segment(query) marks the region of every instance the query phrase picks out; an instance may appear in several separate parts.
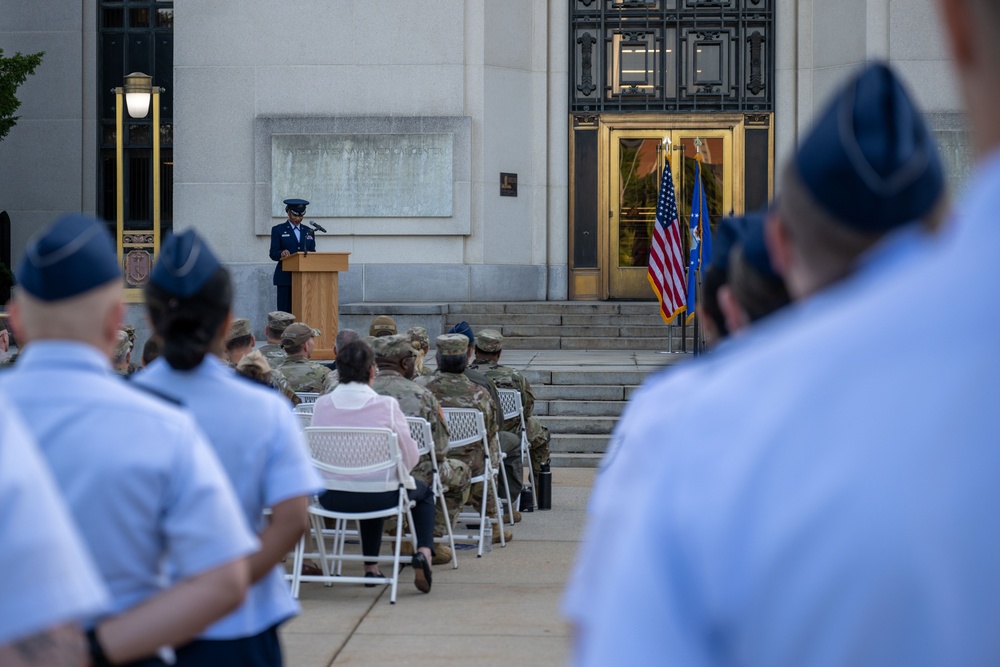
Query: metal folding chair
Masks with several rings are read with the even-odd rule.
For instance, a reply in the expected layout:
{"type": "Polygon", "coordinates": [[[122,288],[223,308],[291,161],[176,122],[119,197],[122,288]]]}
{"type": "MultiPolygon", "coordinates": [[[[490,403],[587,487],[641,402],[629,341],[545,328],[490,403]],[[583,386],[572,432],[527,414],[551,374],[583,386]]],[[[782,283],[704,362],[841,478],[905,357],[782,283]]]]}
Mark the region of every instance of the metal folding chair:
{"type": "MultiPolygon", "coordinates": [[[[478,534],[465,533],[452,535],[454,539],[460,541],[470,541],[477,544],[477,556],[481,557],[487,540],[492,540],[492,534],[486,534],[487,524],[486,510],[488,489],[492,487],[496,505],[495,510],[499,521],[503,518],[496,482],[497,469],[493,467],[490,455],[487,431],[482,413],[478,410],[470,408],[442,408],[449,431],[449,451],[479,444],[483,448],[485,459],[483,473],[472,477],[472,484],[483,484],[482,500],[478,509],[479,527],[478,534]]],[[[505,546],[505,538],[500,530],[501,546],[505,546]]]]}
{"type": "MultiPolygon", "coordinates": [[[[309,508],[311,530],[317,549],[315,553],[305,554],[305,534],[296,547],[293,564],[291,593],[297,599],[301,581],[319,581],[329,586],[335,583],[383,583],[391,586],[390,603],[395,604],[399,576],[403,520],[413,525],[410,502],[405,489],[413,485],[413,480],[404,469],[395,433],[387,428],[307,427],[305,432],[314,465],[322,472],[336,476],[323,479],[327,489],[361,493],[379,493],[398,490],[398,499],[395,505],[384,510],[357,513],[328,510],[314,501],[309,508]],[[347,535],[347,521],[392,517],[397,518],[397,530],[393,555],[370,558],[360,554],[344,554],[347,535]],[[342,576],[342,564],[346,561],[362,562],[368,560],[392,563],[392,576],[380,578],[368,578],[361,576],[342,576]],[[323,575],[301,575],[304,557],[319,558],[323,575]],[[324,518],[335,519],[333,530],[324,527],[324,518]],[[326,541],[329,536],[333,539],[332,549],[328,550],[326,541]]],[[[417,545],[412,539],[414,551],[417,545]]]]}
{"type": "Polygon", "coordinates": [[[511,388],[497,388],[501,401],[504,421],[516,417],[520,420],[521,430],[521,453],[522,467],[526,465],[529,472],[529,478],[532,490],[532,506],[537,509],[535,494],[537,488],[530,456],[530,444],[527,437],[526,424],[523,412],[523,402],[519,391],[511,388]]]}
{"type": "Polygon", "coordinates": [[[432,464],[433,480],[433,486],[432,490],[440,505],[440,511],[444,514],[447,536],[435,537],[435,543],[447,543],[452,551],[453,570],[458,567],[457,552],[455,548],[453,533],[450,520],[450,516],[444,495],[444,490],[440,478],[430,423],[419,417],[407,417],[410,434],[417,445],[420,456],[429,455],[432,464]]]}

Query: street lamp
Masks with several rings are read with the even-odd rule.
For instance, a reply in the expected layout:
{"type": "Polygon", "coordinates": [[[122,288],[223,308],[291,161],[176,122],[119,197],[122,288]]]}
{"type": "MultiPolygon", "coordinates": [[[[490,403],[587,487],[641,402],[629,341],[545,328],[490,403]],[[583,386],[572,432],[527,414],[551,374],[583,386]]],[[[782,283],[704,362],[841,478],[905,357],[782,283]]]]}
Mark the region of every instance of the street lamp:
{"type": "Polygon", "coordinates": [[[119,264],[122,268],[126,283],[126,299],[130,301],[141,301],[141,286],[146,282],[159,249],[160,229],[160,118],[159,95],[164,89],[152,85],[152,76],[139,72],[134,72],[124,77],[124,86],[115,88],[116,104],[116,182],[117,188],[116,207],[117,249],[119,264]],[[124,227],[124,150],[123,97],[130,117],[137,119],[146,118],[152,101],[152,230],[129,230],[127,236],[124,227]]]}

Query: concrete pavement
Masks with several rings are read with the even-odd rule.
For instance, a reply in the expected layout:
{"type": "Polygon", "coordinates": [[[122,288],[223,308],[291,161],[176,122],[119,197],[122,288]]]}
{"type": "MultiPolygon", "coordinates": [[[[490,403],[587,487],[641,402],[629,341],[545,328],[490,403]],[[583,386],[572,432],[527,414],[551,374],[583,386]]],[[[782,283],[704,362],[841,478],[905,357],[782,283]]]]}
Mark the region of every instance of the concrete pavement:
{"type": "MultiPolygon", "coordinates": [[[[349,584],[327,587],[318,583],[303,583],[301,593],[302,614],[281,629],[286,666],[292,667],[433,665],[472,664],[482,667],[493,665],[564,665],[569,657],[570,631],[557,610],[580,540],[586,506],[596,469],[559,468],[553,471],[553,510],[523,513],[523,520],[514,527],[514,540],[504,548],[495,545],[492,552],[477,559],[474,550],[459,550],[459,568],[453,571],[449,565],[435,567],[432,593],[421,594],[412,585],[412,569],[403,569],[396,605],[389,605],[387,587],[372,588],[349,584]]],[[[356,563],[344,568],[361,570],[356,563]]]]}

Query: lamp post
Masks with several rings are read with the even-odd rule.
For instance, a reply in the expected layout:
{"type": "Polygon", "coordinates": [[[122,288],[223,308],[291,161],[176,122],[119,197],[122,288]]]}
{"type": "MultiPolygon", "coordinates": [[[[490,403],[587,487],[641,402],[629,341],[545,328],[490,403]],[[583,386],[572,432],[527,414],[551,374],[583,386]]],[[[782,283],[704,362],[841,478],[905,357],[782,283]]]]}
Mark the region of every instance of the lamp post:
{"type": "Polygon", "coordinates": [[[134,72],[124,77],[124,86],[115,88],[116,136],[116,216],[118,261],[126,280],[126,299],[130,301],[141,301],[140,288],[147,280],[159,248],[160,232],[160,114],[159,95],[164,89],[152,85],[152,76],[139,72],[134,72]],[[126,237],[124,225],[124,146],[123,97],[129,116],[136,119],[146,118],[152,102],[152,230],[130,230],[126,237]],[[125,251],[129,247],[127,262],[125,251]]]}

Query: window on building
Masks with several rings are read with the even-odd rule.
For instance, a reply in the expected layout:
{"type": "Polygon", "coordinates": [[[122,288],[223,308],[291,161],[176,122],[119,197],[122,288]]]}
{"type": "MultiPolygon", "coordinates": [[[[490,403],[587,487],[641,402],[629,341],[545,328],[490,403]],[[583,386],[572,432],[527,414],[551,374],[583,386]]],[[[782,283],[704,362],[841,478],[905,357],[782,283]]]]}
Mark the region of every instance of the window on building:
{"type": "MultiPolygon", "coordinates": [[[[99,120],[98,213],[111,224],[111,232],[115,232],[117,182],[116,175],[116,157],[115,88],[123,85],[124,76],[132,72],[143,72],[152,76],[153,85],[166,89],[160,96],[160,203],[161,237],[172,228],[172,196],[173,174],[172,142],[173,130],[173,29],[174,3],[145,0],[99,0],[98,86],[100,91],[98,116],[99,120]]],[[[152,111],[143,119],[132,119],[125,113],[123,134],[124,148],[124,230],[146,230],[151,227],[153,216],[152,111]]]]}

